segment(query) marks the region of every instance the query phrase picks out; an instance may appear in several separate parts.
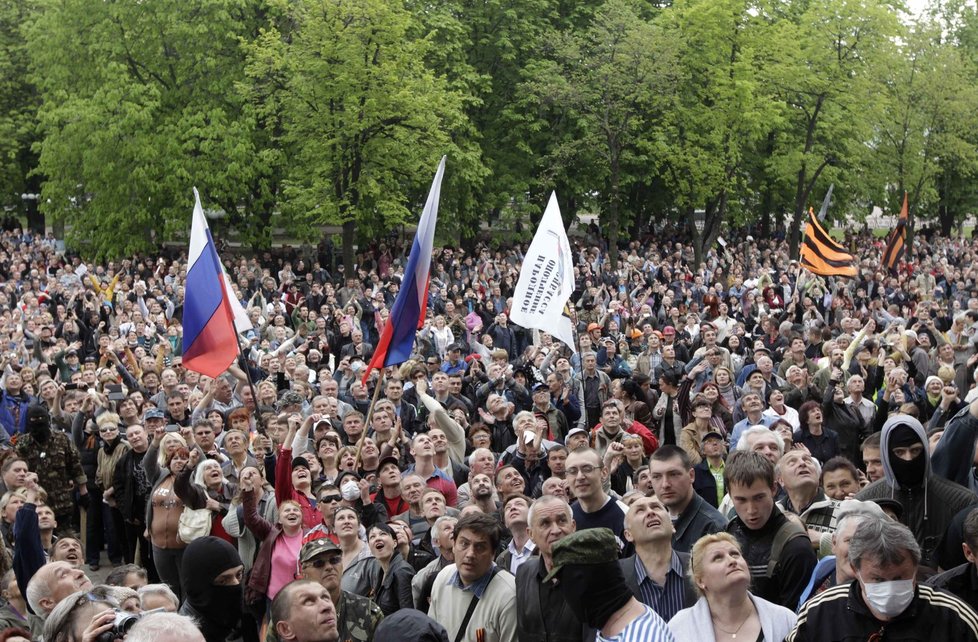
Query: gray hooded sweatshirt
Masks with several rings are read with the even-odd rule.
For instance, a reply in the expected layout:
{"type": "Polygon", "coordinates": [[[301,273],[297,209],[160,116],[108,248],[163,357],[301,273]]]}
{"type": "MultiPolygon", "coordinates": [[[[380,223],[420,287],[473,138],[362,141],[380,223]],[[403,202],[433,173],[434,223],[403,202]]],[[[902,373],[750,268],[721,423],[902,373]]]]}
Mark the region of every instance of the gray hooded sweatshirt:
{"type": "Polygon", "coordinates": [[[881,457],[885,477],[869,485],[857,495],[857,499],[866,500],[889,498],[898,500],[904,509],[901,520],[913,533],[921,548],[922,558],[920,564],[936,568],[934,554],[946,529],[955,515],[962,510],[978,502],[978,497],[967,488],[933,474],[931,468],[928,440],[923,427],[917,419],[907,414],[894,414],[884,422],[881,437],[881,457]],[[901,484],[895,475],[891,463],[890,441],[893,430],[902,425],[912,428],[925,448],[922,456],[926,457],[924,481],[921,485],[912,487],[901,484]]]}

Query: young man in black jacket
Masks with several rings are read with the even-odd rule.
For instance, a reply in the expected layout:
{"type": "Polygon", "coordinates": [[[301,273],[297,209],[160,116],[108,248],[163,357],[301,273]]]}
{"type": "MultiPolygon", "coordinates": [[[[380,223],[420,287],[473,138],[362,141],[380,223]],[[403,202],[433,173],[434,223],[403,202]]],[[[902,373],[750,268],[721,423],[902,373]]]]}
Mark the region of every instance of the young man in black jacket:
{"type": "Polygon", "coordinates": [[[726,530],[737,538],[749,566],[752,578],[752,592],[757,596],[793,610],[811,575],[817,560],[808,536],[803,528],[792,522],[775,506],[774,466],[762,455],[749,451],[737,451],[730,456],[726,464],[728,491],[737,514],[730,522],[726,530]]]}

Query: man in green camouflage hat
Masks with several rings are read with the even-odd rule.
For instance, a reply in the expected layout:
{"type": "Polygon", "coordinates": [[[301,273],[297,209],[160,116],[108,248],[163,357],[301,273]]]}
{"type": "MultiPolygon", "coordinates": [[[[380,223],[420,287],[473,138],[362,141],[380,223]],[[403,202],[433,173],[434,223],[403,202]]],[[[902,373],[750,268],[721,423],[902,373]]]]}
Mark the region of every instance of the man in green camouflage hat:
{"type": "Polygon", "coordinates": [[[299,577],[318,582],[328,591],[336,608],[339,639],[344,641],[365,642],[372,640],[377,626],[383,618],[383,614],[378,605],[368,598],[341,590],[340,583],[343,573],[342,551],[332,540],[324,537],[310,541],[302,546],[299,556],[299,577]]]}
{"type": "Polygon", "coordinates": [[[618,642],[676,642],[667,625],[652,609],[635,599],[628,587],[618,561],[618,543],[613,532],[606,528],[593,528],[572,533],[554,544],[552,550],[553,566],[544,583],[557,578],[559,588],[571,610],[579,615],[583,623],[597,630],[596,641],[601,642],[613,638],[618,642]]]}

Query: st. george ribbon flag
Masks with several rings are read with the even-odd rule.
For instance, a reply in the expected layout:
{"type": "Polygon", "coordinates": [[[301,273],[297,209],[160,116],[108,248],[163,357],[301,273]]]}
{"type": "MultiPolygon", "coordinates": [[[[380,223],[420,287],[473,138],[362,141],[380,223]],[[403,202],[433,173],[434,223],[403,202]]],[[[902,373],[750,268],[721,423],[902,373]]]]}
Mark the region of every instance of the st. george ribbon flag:
{"type": "Polygon", "coordinates": [[[403,363],[411,357],[419,323],[427,308],[427,292],[442,180],[447,159],[443,156],[439,164],[422,213],[399,290],[373,356],[364,372],[362,381],[366,382],[372,370],[403,363]]]}
{"type": "Polygon", "coordinates": [[[182,320],[184,349],[182,363],[184,367],[211,377],[217,377],[224,373],[237,356],[238,348],[235,332],[247,330],[252,327],[246,313],[238,300],[234,297],[230,282],[221,264],[202,209],[198,191],[194,188],[195,203],[193,213],[183,316],[182,320]]]}
{"type": "Polygon", "coordinates": [[[519,279],[515,289],[510,317],[513,322],[526,328],[534,328],[547,332],[567,345],[576,352],[572,321],[562,313],[575,288],[572,252],[560,213],[555,191],[551,196],[536,233],[523,260],[519,279]]]}

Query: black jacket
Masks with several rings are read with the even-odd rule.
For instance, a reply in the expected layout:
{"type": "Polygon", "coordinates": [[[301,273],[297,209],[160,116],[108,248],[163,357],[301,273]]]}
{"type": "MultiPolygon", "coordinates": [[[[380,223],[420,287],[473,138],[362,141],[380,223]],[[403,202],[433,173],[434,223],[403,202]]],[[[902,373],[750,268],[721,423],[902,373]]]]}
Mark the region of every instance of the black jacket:
{"type": "Polygon", "coordinates": [[[149,479],[142,467],[142,459],[145,453],[140,454],[130,449],[121,456],[115,470],[114,484],[117,507],[125,520],[143,522],[145,517],[146,503],[149,498],[150,490],[155,480],[149,479]],[[141,493],[138,487],[137,472],[137,466],[140,470],[139,473],[147,480],[148,486],[145,493],[141,493]]]}
{"type": "Polygon", "coordinates": [[[695,492],[707,502],[711,507],[718,508],[717,489],[716,480],[709,468],[708,460],[704,460],[694,466],[694,473],[695,475],[693,484],[695,492]]]}
{"type": "Polygon", "coordinates": [[[675,522],[675,532],[673,536],[673,547],[677,552],[688,553],[699,538],[705,535],[723,531],[727,525],[727,521],[719,511],[710,505],[699,495],[694,493],[690,503],[675,522]]]}
{"type": "Polygon", "coordinates": [[[969,562],[929,578],[925,583],[929,586],[952,593],[965,602],[974,609],[978,610],[978,571],[975,564],[969,562]]]}
{"type": "Polygon", "coordinates": [[[900,521],[910,528],[921,547],[921,564],[933,568],[937,568],[936,552],[943,536],[956,514],[976,503],[975,494],[964,487],[947,480],[937,475],[930,475],[927,479],[926,486],[905,488],[894,490],[885,477],[872,483],[857,494],[856,499],[867,501],[882,498],[892,498],[898,500],[904,508],[900,521]]]}
{"type": "Polygon", "coordinates": [[[544,583],[543,579],[546,575],[545,565],[539,556],[533,556],[518,567],[516,576],[518,642],[592,642],[595,638],[595,631],[582,623],[566,602],[554,582],[544,583]]]}
{"type": "Polygon", "coordinates": [[[380,581],[374,585],[370,597],[381,609],[386,617],[401,609],[409,609],[414,608],[411,584],[415,571],[399,554],[395,552],[387,572],[377,576],[380,581]]]}
{"type": "Polygon", "coordinates": [[[838,453],[853,462],[859,461],[859,448],[863,440],[872,432],[865,423],[859,410],[844,402],[836,404],[833,399],[834,387],[829,385],[826,390],[822,405],[822,409],[824,420],[824,426],[835,432],[837,436],[838,446],[838,453]]]}
{"type": "Polygon", "coordinates": [[[766,571],[771,558],[772,547],[776,533],[787,521],[787,517],[774,506],[771,515],[766,524],[757,530],[748,529],[738,517],[733,517],[726,530],[737,539],[750,569],[752,579],[751,588],[753,594],[766,600],[793,610],[797,607],[798,601],[808,582],[818,561],[807,536],[792,539],[785,544],[770,577],[766,571]]]}

